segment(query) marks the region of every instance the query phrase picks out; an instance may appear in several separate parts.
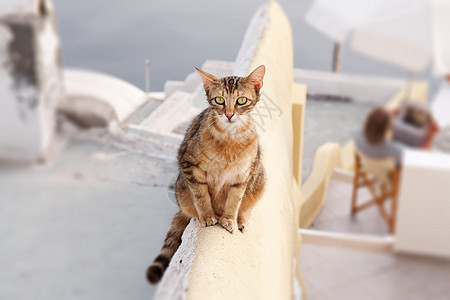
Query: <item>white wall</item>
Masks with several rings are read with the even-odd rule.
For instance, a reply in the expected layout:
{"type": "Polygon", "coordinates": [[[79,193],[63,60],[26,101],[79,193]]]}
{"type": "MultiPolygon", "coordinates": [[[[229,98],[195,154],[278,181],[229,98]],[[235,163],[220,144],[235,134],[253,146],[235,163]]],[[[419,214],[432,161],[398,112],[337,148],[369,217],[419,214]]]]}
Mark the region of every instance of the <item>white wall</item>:
{"type": "Polygon", "coordinates": [[[11,0],[13,1],[1,1],[4,7],[6,2],[10,5],[0,12],[0,17],[4,17],[0,22],[0,160],[6,160],[22,162],[33,162],[44,158],[49,147],[53,136],[55,119],[55,110],[57,103],[62,96],[62,86],[61,67],[58,36],[50,3],[46,1],[46,15],[41,15],[36,9],[39,1],[11,0]]]}

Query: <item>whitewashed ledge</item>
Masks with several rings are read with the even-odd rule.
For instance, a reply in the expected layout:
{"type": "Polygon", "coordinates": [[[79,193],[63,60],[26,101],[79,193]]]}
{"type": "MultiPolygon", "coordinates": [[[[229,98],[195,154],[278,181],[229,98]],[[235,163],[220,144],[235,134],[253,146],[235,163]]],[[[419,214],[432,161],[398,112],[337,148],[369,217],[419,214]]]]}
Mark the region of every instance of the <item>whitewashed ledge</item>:
{"type": "MultiPolygon", "coordinates": [[[[184,233],[180,247],[171,262],[155,294],[155,299],[290,299],[294,298],[295,273],[301,274],[293,268],[293,262],[297,257],[300,243],[298,231],[298,219],[301,202],[298,181],[294,180],[294,152],[297,156],[301,148],[301,138],[294,136],[292,115],[298,115],[292,109],[294,103],[303,105],[306,94],[304,87],[293,84],[293,56],[291,31],[289,22],[278,4],[274,1],[262,7],[256,14],[251,23],[236,62],[237,69],[232,73],[243,75],[263,63],[267,68],[259,111],[253,116],[258,120],[258,114],[265,115],[264,122],[258,129],[263,153],[263,160],[267,174],[267,184],[265,194],[254,210],[248,231],[244,233],[238,232],[231,234],[219,226],[206,228],[200,227],[197,221],[192,220],[184,233]],[[264,103],[274,110],[270,112],[266,109],[264,103]]],[[[302,126],[301,119],[294,123],[302,126]]],[[[302,129],[295,131],[301,136],[302,129]]],[[[297,179],[302,175],[295,174],[297,179]]]]}

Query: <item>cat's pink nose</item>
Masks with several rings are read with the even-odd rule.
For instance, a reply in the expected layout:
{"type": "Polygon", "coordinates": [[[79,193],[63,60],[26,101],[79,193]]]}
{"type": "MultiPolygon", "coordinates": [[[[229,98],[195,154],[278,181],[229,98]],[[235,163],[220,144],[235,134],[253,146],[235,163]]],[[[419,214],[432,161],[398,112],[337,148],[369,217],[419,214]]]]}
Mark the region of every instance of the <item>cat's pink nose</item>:
{"type": "Polygon", "coordinates": [[[233,118],[234,113],[230,113],[226,112],[225,114],[228,119],[231,120],[232,116],[233,118]]]}

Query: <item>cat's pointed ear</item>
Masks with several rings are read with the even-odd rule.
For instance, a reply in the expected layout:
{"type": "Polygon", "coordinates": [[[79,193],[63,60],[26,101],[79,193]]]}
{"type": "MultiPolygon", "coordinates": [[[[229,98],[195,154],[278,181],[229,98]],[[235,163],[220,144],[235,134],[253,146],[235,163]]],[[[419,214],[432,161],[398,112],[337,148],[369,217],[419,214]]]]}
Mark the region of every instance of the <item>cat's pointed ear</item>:
{"type": "Polygon", "coordinates": [[[201,79],[203,83],[204,89],[207,90],[219,79],[213,75],[209,73],[194,67],[200,76],[201,79]]]}
{"type": "Polygon", "coordinates": [[[245,80],[246,82],[252,84],[257,92],[259,92],[259,91],[263,85],[263,80],[265,73],[265,67],[266,66],[262,65],[258,67],[255,70],[247,76],[245,80]]]}

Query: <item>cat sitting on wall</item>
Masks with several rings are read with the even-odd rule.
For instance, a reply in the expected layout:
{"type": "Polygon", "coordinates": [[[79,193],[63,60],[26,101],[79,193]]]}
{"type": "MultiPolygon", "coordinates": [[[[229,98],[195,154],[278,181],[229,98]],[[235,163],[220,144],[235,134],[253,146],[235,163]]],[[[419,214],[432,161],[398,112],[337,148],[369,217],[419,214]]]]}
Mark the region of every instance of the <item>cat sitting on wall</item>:
{"type": "Polygon", "coordinates": [[[256,128],[249,114],[260,99],[260,90],[263,85],[263,79],[265,72],[265,68],[262,64],[246,77],[231,76],[219,78],[196,68],[202,80],[209,107],[196,117],[188,129],[178,152],[179,173],[175,186],[175,192],[179,209],[172,221],[161,251],[147,271],[147,277],[150,283],[154,284],[159,282],[171,259],[181,243],[181,237],[191,218],[197,218],[202,226],[211,226],[217,223],[231,233],[238,229],[244,232],[248,226],[251,210],[261,197],[265,187],[265,172],[261,160],[261,153],[256,128]]]}

